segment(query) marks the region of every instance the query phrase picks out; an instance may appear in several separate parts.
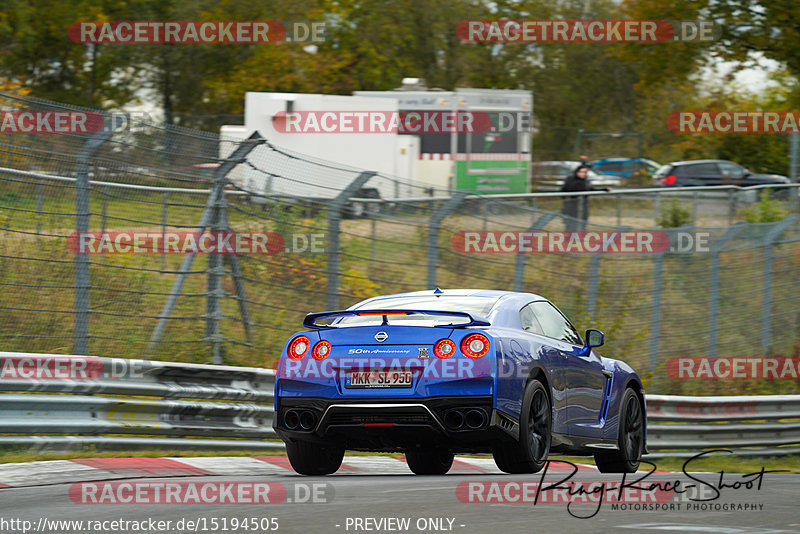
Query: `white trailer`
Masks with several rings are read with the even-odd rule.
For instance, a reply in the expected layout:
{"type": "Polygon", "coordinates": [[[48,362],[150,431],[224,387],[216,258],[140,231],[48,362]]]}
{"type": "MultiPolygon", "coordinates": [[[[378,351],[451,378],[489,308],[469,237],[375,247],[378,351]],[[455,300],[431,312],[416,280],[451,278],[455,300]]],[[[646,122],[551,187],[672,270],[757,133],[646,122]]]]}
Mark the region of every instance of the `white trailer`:
{"type": "MultiPolygon", "coordinates": [[[[419,196],[423,188],[415,186],[419,144],[419,139],[394,132],[378,133],[354,133],[343,131],[313,131],[287,127],[286,114],[335,112],[340,115],[349,112],[398,113],[397,99],[313,94],[248,92],[245,97],[244,126],[223,126],[221,132],[222,137],[245,139],[257,130],[276,150],[260,147],[253,151],[248,158],[254,168],[240,165],[231,177],[238,184],[259,195],[276,195],[303,198],[325,199],[334,197],[362,171],[377,171],[381,176],[370,180],[365,187],[376,188],[383,199],[419,196]],[[298,157],[286,157],[282,152],[298,157]]],[[[230,143],[222,143],[221,157],[232,150],[230,143]]]]}

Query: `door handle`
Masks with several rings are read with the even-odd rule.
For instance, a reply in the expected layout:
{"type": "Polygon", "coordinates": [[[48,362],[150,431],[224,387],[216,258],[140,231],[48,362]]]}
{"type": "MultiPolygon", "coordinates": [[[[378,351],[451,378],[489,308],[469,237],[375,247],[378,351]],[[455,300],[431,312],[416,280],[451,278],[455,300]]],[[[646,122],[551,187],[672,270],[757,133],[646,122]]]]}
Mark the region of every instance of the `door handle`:
{"type": "Polygon", "coordinates": [[[602,372],[602,374],[606,376],[607,378],[611,378],[613,377],[613,373],[612,372],[605,369],[603,369],[602,372]]]}

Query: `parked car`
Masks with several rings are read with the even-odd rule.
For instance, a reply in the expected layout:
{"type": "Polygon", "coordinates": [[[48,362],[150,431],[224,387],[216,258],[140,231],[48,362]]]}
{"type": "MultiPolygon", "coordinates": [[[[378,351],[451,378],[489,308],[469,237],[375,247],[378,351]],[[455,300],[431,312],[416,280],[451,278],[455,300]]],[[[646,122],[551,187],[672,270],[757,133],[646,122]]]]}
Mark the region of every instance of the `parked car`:
{"type": "MultiPolygon", "coordinates": [[[[531,190],[556,190],[560,189],[566,178],[575,168],[579,166],[582,162],[578,161],[543,161],[531,163],[531,190]]],[[[619,177],[599,174],[590,168],[587,178],[592,186],[599,188],[609,187],[608,188],[619,187],[622,182],[619,177]]]]}
{"type": "MultiPolygon", "coordinates": [[[[668,187],[706,186],[734,185],[743,187],[770,184],[787,184],[791,181],[786,177],[782,175],[753,173],[746,168],[732,161],[720,160],[694,160],[674,162],[663,166],[653,175],[654,185],[668,187]]],[[[790,194],[787,188],[777,194],[782,197],[790,194]]]]}
{"type": "Polygon", "coordinates": [[[618,176],[624,178],[631,178],[638,172],[643,172],[649,175],[654,174],[662,165],[646,158],[606,158],[593,161],[589,164],[596,172],[607,175],[618,176]]]}
{"type": "Polygon", "coordinates": [[[640,377],[624,362],[600,356],[594,349],[604,344],[603,332],[589,328],[582,338],[567,317],[543,296],[526,293],[482,290],[438,290],[373,297],[346,310],[307,314],[304,329],[289,338],[280,356],[276,371],[274,428],[283,441],[293,470],[306,475],[325,475],[339,470],[345,450],[404,452],[410,470],[417,474],[444,474],[450,469],[455,453],[492,453],[499,468],[508,473],[535,473],[543,467],[549,454],[593,455],[601,472],[635,472],[645,448],[645,397],[640,377]]]}

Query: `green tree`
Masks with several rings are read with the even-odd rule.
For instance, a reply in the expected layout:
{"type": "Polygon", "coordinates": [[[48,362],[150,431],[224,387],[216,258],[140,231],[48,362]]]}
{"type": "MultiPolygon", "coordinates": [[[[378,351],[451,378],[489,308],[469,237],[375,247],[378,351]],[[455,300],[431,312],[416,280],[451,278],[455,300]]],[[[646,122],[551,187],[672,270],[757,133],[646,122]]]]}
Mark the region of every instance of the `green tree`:
{"type": "Polygon", "coordinates": [[[709,13],[722,21],[722,39],[717,43],[716,52],[724,59],[740,61],[744,65],[754,58],[754,54],[760,54],[783,64],[791,75],[796,77],[800,76],[800,28],[797,23],[800,18],[800,4],[791,0],[771,0],[766,2],[751,0],[720,0],[709,3],[709,13]]]}
{"type": "Polygon", "coordinates": [[[74,43],[67,37],[70,23],[83,20],[109,20],[123,14],[117,3],[111,1],[61,0],[55,2],[44,0],[5,0],[0,16],[0,73],[5,78],[19,82],[31,90],[34,96],[63,102],[89,106],[120,105],[133,99],[135,86],[130,83],[134,77],[131,70],[125,69],[118,49],[114,46],[74,43]]]}

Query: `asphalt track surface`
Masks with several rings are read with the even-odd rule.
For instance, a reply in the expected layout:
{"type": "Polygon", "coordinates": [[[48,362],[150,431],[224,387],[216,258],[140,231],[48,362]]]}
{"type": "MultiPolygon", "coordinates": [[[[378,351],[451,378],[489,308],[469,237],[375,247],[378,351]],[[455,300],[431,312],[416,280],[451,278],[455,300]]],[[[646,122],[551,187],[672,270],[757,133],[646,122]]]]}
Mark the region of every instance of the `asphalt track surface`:
{"type": "MultiPolygon", "coordinates": [[[[693,474],[704,483],[694,482],[696,487],[662,505],[681,505],[673,510],[643,509],[632,501],[627,510],[613,508],[613,503],[577,502],[568,509],[567,503],[500,503],[470,502],[465,488],[472,484],[472,499],[488,498],[494,482],[516,482],[507,495],[519,499],[523,482],[541,483],[541,475],[506,475],[495,472],[456,472],[443,476],[416,476],[401,468],[384,468],[377,464],[368,472],[343,470],[329,477],[302,477],[285,468],[270,474],[207,477],[131,478],[130,484],[178,483],[194,485],[240,483],[271,483],[272,490],[283,487],[287,493],[274,504],[76,504],[75,483],[61,483],[31,487],[14,487],[0,490],[0,533],[24,532],[22,521],[30,521],[27,532],[67,533],[84,532],[103,534],[114,532],[210,532],[221,533],[284,532],[317,534],[359,532],[439,532],[507,534],[541,532],[568,533],[708,533],[731,534],[800,532],[800,475],[765,474],[760,487],[723,487],[718,498],[705,502],[688,502],[688,498],[715,497],[712,485],[719,487],[719,473],[693,474]],[[73,519],[85,522],[79,530],[48,522],[73,519]],[[115,520],[143,521],[139,530],[110,523],[115,520]],[[258,527],[243,529],[243,522],[258,520],[258,527]],[[168,526],[143,523],[149,521],[172,521],[168,526]],[[95,529],[86,521],[108,521],[95,529]],[[268,525],[271,517],[277,519],[277,529],[268,525]],[[187,529],[187,520],[198,522],[187,529]],[[312,496],[315,487],[319,490],[316,499],[312,496]]],[[[579,481],[620,482],[621,475],[602,474],[583,468],[562,484],[576,488],[579,481]]],[[[646,481],[681,481],[685,485],[693,482],[682,473],[654,473],[646,481]]],[[[570,473],[563,469],[548,472],[543,483],[548,485],[563,479],[570,473]]],[[[729,486],[746,480],[742,474],[724,474],[723,483],[729,486]]],[[[122,484],[126,479],[116,478],[111,484],[122,484]]],[[[91,484],[110,484],[94,479],[91,484]]]]}

